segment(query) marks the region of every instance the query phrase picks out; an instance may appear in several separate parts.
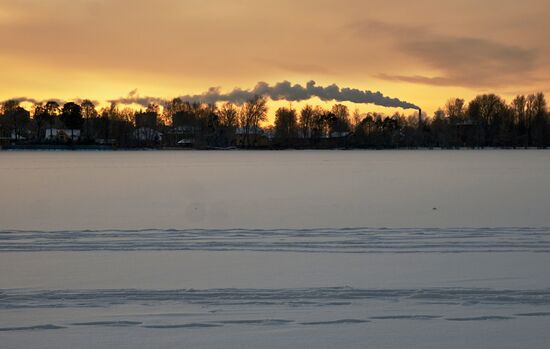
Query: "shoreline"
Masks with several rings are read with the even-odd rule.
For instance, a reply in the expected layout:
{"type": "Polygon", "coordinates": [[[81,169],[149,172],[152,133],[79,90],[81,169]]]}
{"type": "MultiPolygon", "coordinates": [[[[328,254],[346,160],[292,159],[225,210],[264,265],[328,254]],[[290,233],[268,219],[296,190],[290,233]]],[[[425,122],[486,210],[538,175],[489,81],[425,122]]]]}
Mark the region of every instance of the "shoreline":
{"type": "Polygon", "coordinates": [[[389,151],[393,150],[398,151],[413,151],[417,150],[428,151],[460,151],[469,150],[473,151],[494,150],[514,150],[518,151],[535,150],[549,150],[549,148],[533,147],[454,147],[450,148],[442,147],[415,147],[361,148],[357,147],[337,148],[256,148],[239,148],[235,147],[221,148],[190,148],[168,147],[118,147],[95,145],[77,145],[73,146],[67,145],[14,145],[8,146],[0,147],[0,152],[27,151],[198,151],[202,152],[207,151],[273,151],[277,152],[282,151],[389,151]]]}

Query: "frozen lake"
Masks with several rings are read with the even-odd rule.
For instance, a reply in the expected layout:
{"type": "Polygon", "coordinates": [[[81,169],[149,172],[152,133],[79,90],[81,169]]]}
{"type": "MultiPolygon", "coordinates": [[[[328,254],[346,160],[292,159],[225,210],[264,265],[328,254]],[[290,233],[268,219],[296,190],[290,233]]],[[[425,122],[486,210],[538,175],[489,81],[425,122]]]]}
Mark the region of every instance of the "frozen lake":
{"type": "Polygon", "coordinates": [[[2,348],[281,348],[465,348],[547,348],[550,338],[550,151],[483,151],[305,151],[257,152],[0,152],[0,341],[2,348]]]}

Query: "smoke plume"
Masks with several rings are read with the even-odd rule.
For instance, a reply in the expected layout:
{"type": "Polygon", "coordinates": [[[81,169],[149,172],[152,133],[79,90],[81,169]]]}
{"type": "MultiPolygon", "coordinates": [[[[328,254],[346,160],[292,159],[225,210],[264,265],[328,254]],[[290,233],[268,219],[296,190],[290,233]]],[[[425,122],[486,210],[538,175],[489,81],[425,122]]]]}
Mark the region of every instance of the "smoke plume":
{"type": "MultiPolygon", "coordinates": [[[[374,104],[379,106],[400,108],[407,109],[419,109],[416,105],[408,102],[386,96],[379,92],[374,92],[345,87],[341,88],[335,84],[330,85],[325,87],[316,85],[315,81],[310,81],[304,86],[297,84],[292,85],[288,80],[271,85],[265,82],[259,82],[254,88],[246,90],[236,88],[229,92],[223,93],[219,87],[213,87],[201,94],[179,96],[183,101],[194,102],[214,103],[219,102],[232,102],[238,104],[242,103],[257,96],[263,96],[268,97],[273,100],[301,101],[316,97],[324,101],[349,102],[364,104],[374,104]]],[[[146,106],[150,103],[162,104],[167,101],[160,98],[150,97],[140,97],[135,89],[127,97],[109,101],[124,104],[135,104],[146,106]]]]}
{"type": "Polygon", "coordinates": [[[86,100],[92,101],[91,102],[96,105],[99,104],[99,101],[95,100],[84,99],[80,98],[76,98],[68,100],[60,99],[56,98],[42,99],[37,99],[30,97],[17,97],[15,98],[11,98],[0,102],[0,103],[4,103],[8,101],[15,101],[19,103],[44,104],[42,103],[51,102],[55,102],[59,104],[61,106],[66,103],[69,102],[73,102],[79,104],[86,100]]]}
{"type": "MultiPolygon", "coordinates": [[[[416,105],[396,98],[392,98],[384,95],[380,92],[375,92],[345,87],[341,88],[335,84],[330,85],[325,87],[316,85],[315,81],[310,81],[304,86],[297,84],[292,85],[288,80],[271,85],[265,82],[260,82],[252,89],[244,90],[240,88],[236,88],[229,92],[223,93],[219,87],[213,87],[201,94],[179,96],[181,100],[189,102],[200,102],[212,104],[218,102],[232,102],[237,104],[241,104],[257,96],[264,96],[276,101],[280,100],[293,101],[303,101],[311,98],[316,97],[324,101],[351,102],[361,104],[374,104],[379,106],[400,108],[407,109],[419,109],[416,105]]],[[[170,101],[166,99],[157,97],[143,97],[139,95],[137,89],[134,89],[125,97],[109,100],[107,101],[111,103],[126,104],[136,104],[145,107],[152,103],[164,105],[170,101]]],[[[18,102],[23,102],[40,103],[46,100],[42,101],[26,97],[15,98],[18,102]]],[[[50,99],[62,104],[65,102],[58,99],[50,99]]],[[[78,103],[81,99],[73,100],[78,103]]]]}

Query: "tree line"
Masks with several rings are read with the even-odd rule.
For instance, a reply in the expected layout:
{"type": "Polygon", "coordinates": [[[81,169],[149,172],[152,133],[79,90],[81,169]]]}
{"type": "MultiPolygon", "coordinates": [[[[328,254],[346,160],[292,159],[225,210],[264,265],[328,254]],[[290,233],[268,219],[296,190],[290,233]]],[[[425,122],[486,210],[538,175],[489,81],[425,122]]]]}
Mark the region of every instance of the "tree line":
{"type": "Polygon", "coordinates": [[[190,103],[177,98],[161,106],[153,104],[142,110],[122,108],[115,104],[99,109],[89,100],[61,104],[57,101],[37,102],[28,111],[16,99],[2,102],[0,109],[0,139],[5,147],[15,146],[98,145],[123,148],[140,147],[185,147],[201,149],[222,148],[405,148],[428,147],[454,148],[465,147],[477,148],[490,147],[534,147],[545,148],[550,146],[550,116],[544,94],[540,93],[518,96],[509,104],[495,94],[480,95],[468,103],[463,99],[451,99],[429,118],[419,112],[408,115],[398,113],[392,114],[351,112],[347,106],[338,103],[329,108],[307,105],[300,110],[288,106],[276,110],[274,124],[265,126],[268,116],[267,98],[257,96],[240,105],[227,102],[222,104],[190,103]]]}

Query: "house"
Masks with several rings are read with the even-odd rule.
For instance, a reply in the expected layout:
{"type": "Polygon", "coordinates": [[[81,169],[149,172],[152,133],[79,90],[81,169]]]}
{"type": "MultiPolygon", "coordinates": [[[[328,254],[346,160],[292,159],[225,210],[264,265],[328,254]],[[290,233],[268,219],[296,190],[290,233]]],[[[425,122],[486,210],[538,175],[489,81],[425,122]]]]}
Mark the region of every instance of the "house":
{"type": "Polygon", "coordinates": [[[49,128],[45,130],[45,135],[44,140],[49,141],[59,141],[61,142],[76,141],[80,140],[81,132],[79,129],[65,129],[49,128]]]}
{"type": "Polygon", "coordinates": [[[269,134],[266,134],[262,128],[255,126],[245,128],[237,128],[235,132],[236,140],[236,145],[240,147],[266,147],[270,146],[270,141],[269,134]]]}
{"type": "Polygon", "coordinates": [[[134,131],[134,136],[137,140],[145,142],[158,142],[162,141],[163,134],[160,132],[151,128],[146,127],[142,127],[137,129],[134,131]]]}
{"type": "Polygon", "coordinates": [[[242,135],[254,135],[259,136],[264,135],[264,131],[259,127],[255,126],[250,126],[252,127],[245,127],[237,128],[235,132],[235,134],[239,136],[242,135]]]}
{"type": "Polygon", "coordinates": [[[196,141],[195,135],[199,133],[199,128],[191,125],[185,125],[181,126],[175,127],[168,129],[165,135],[164,143],[173,146],[179,146],[190,147],[194,145],[196,141]]]}
{"type": "Polygon", "coordinates": [[[27,139],[27,137],[21,133],[27,133],[29,132],[24,132],[18,131],[17,133],[14,129],[11,133],[10,137],[12,141],[22,141],[27,139]]]}
{"type": "Polygon", "coordinates": [[[175,127],[169,132],[171,132],[175,134],[193,134],[200,131],[200,128],[195,126],[189,125],[185,125],[181,126],[175,127]]]}
{"type": "Polygon", "coordinates": [[[95,138],[94,140],[96,144],[103,145],[113,145],[117,142],[116,141],[115,139],[101,138],[95,138]]]}
{"type": "Polygon", "coordinates": [[[346,131],[335,131],[330,134],[330,138],[344,138],[348,137],[351,133],[346,131]]]}
{"type": "Polygon", "coordinates": [[[181,147],[193,147],[194,143],[195,143],[193,138],[184,138],[182,139],[178,140],[176,144],[181,147]]]}

